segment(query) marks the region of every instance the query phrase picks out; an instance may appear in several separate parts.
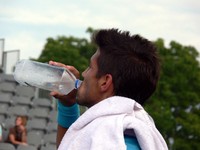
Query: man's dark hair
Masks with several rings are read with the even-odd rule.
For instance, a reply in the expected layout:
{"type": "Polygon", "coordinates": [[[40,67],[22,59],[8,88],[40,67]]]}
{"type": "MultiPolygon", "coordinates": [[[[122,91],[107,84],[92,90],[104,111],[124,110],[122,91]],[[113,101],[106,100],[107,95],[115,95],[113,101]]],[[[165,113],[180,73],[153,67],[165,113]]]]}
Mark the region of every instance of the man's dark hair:
{"type": "Polygon", "coordinates": [[[98,70],[97,77],[101,77],[103,75],[107,74],[111,74],[113,78],[114,90],[114,94],[117,96],[122,96],[134,99],[139,103],[142,104],[150,97],[155,90],[159,77],[160,67],[158,55],[155,47],[153,43],[145,39],[138,35],[132,35],[127,31],[123,32],[117,29],[112,29],[104,30],[105,29],[97,31],[92,38],[93,42],[97,45],[100,51],[100,55],[97,60],[98,70]]]}

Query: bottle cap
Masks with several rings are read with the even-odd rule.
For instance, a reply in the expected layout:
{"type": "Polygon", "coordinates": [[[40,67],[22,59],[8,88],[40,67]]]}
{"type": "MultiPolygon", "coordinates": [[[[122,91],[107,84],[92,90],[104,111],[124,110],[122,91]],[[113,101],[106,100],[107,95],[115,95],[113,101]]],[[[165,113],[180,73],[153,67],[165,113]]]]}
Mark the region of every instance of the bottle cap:
{"type": "Polygon", "coordinates": [[[80,86],[82,82],[81,80],[77,79],[76,78],[75,85],[75,89],[78,89],[80,86]]]}

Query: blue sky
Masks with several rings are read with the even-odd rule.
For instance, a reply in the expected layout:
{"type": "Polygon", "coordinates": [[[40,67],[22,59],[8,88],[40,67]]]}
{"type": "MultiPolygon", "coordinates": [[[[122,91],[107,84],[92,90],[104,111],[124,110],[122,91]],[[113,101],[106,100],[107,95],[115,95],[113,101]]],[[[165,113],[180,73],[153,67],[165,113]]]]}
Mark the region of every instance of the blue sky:
{"type": "Polygon", "coordinates": [[[110,27],[118,28],[122,30],[128,30],[133,34],[139,34],[151,40],[155,40],[158,38],[163,38],[167,45],[172,39],[184,45],[191,45],[195,47],[200,51],[200,1],[196,0],[127,0],[75,0],[71,1],[67,0],[0,0],[0,37],[5,39],[5,51],[19,49],[20,51],[20,59],[38,58],[48,37],[52,37],[55,38],[60,35],[82,37],[89,38],[85,32],[87,27],[100,28],[112,28],[110,27]]]}

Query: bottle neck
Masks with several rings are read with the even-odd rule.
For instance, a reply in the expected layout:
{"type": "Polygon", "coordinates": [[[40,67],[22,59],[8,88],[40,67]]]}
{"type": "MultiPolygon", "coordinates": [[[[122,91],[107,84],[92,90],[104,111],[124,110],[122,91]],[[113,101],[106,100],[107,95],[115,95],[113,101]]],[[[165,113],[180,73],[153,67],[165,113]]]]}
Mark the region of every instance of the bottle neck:
{"type": "Polygon", "coordinates": [[[81,80],[77,79],[76,78],[75,85],[75,89],[78,89],[80,86],[82,82],[81,80]]]}

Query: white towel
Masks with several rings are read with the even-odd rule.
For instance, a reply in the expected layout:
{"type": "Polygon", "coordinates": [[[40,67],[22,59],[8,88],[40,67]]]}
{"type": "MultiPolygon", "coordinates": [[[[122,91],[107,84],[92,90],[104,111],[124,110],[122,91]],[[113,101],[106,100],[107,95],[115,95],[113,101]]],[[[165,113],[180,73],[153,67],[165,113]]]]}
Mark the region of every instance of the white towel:
{"type": "Polygon", "coordinates": [[[135,133],[137,139],[142,150],[168,150],[167,146],[163,138],[159,132],[156,128],[153,121],[146,112],[140,104],[133,100],[125,97],[114,96],[104,100],[95,105],[89,109],[81,116],[79,118],[75,123],[73,123],[64,136],[58,149],[61,150],[126,150],[126,147],[124,139],[124,135],[123,133],[125,129],[133,129],[135,133]]]}

